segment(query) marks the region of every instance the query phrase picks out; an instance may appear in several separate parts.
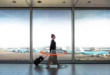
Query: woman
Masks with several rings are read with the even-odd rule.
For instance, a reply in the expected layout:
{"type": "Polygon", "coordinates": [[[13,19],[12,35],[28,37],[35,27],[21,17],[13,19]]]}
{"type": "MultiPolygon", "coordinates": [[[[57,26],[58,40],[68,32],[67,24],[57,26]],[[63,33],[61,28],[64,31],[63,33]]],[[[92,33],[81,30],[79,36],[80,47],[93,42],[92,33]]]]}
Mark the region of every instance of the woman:
{"type": "MultiPolygon", "coordinates": [[[[50,53],[52,54],[56,54],[56,42],[54,41],[55,37],[55,35],[53,34],[51,34],[51,38],[52,38],[50,46],[50,53]]],[[[51,61],[53,64],[57,64],[59,68],[61,66],[58,62],[57,59],[57,55],[50,55],[49,57],[46,65],[47,65],[48,68],[51,61]]]]}

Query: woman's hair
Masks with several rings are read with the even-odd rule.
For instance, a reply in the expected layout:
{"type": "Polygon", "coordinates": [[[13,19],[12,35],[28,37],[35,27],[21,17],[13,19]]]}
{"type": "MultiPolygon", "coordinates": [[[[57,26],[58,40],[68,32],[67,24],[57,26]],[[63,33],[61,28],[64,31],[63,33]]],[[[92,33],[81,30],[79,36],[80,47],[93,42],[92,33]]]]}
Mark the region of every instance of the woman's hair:
{"type": "Polygon", "coordinates": [[[51,34],[51,38],[52,38],[56,35],[53,34],[51,34]]]}

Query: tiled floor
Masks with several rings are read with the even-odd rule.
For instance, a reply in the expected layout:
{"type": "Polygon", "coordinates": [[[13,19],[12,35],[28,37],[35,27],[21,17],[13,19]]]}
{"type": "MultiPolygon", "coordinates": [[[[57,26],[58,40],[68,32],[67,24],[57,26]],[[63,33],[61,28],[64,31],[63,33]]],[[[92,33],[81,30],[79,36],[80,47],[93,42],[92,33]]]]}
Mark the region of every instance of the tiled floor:
{"type": "Polygon", "coordinates": [[[46,64],[40,64],[39,67],[35,67],[35,65],[33,64],[0,64],[0,75],[110,75],[110,64],[63,64],[61,65],[63,66],[58,68],[56,65],[52,65],[48,68],[44,65],[46,64]]]}

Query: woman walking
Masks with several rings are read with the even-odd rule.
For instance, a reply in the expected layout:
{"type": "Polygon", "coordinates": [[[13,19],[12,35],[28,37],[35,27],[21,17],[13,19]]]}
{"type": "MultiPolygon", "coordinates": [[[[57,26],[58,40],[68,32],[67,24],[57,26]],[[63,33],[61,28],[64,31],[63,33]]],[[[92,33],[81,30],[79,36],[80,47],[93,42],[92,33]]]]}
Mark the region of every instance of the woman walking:
{"type": "MultiPolygon", "coordinates": [[[[56,42],[53,40],[56,38],[54,34],[51,34],[51,38],[52,38],[50,46],[50,53],[52,54],[56,54],[56,42]]],[[[58,67],[62,66],[58,63],[57,59],[57,55],[50,55],[49,57],[46,65],[48,66],[46,67],[51,67],[49,65],[51,61],[53,64],[57,64],[58,67]]]]}

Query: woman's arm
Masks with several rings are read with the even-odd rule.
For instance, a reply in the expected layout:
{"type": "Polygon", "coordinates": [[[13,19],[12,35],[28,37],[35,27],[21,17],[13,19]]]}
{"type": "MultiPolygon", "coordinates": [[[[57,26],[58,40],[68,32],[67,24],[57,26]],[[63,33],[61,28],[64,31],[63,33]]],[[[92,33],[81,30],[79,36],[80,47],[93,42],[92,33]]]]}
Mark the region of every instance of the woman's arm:
{"type": "Polygon", "coordinates": [[[51,54],[51,49],[54,49],[54,40],[52,40],[50,46],[50,52],[51,54]]]}

